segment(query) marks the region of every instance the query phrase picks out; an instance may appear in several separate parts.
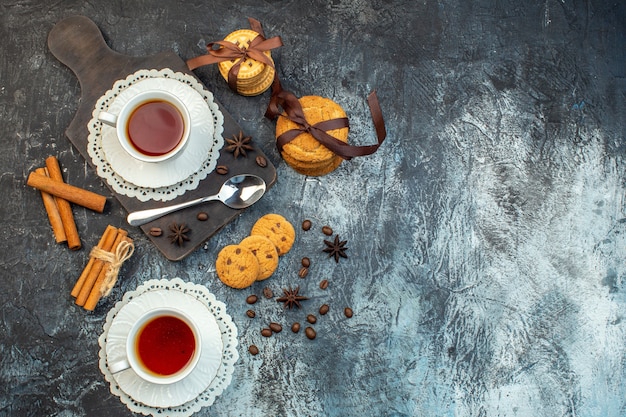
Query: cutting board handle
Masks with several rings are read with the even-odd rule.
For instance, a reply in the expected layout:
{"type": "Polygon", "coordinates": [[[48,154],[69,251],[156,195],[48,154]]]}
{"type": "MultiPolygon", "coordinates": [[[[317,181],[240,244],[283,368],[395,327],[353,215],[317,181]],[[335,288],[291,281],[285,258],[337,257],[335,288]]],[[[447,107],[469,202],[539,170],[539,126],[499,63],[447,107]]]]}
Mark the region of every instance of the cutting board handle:
{"type": "Polygon", "coordinates": [[[50,32],[48,38],[48,46],[53,55],[60,61],[71,69],[75,74],[79,76],[87,71],[101,60],[113,56],[121,57],[121,54],[114,51],[109,48],[104,39],[100,30],[94,22],[88,18],[83,16],[72,16],[57,23],[50,32]]]}

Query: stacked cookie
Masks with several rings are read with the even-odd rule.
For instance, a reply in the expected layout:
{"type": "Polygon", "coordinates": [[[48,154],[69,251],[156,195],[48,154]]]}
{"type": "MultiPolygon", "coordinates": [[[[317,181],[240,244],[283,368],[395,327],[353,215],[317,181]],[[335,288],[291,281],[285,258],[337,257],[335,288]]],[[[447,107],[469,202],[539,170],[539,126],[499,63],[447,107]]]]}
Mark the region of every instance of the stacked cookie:
{"type": "Polygon", "coordinates": [[[279,214],[267,214],[259,219],[252,228],[249,236],[245,238],[238,244],[225,246],[219,253],[216,260],[216,269],[219,279],[228,286],[239,289],[247,288],[255,282],[269,278],[277,268],[279,258],[290,250],[295,240],[295,230],[292,224],[279,214]]]}
{"type": "MultiPolygon", "coordinates": [[[[299,173],[311,176],[322,176],[335,170],[343,160],[318,141],[308,132],[303,132],[294,139],[283,146],[281,154],[286,163],[299,173]]],[[[304,96],[299,99],[307,122],[311,125],[324,121],[346,117],[345,111],[336,103],[330,99],[318,96],[304,96]]],[[[277,138],[285,132],[300,127],[295,123],[282,114],[278,119],[276,125],[276,134],[277,138]]],[[[328,130],[328,134],[347,144],[349,128],[345,127],[340,129],[328,130]]]]}
{"type": "MultiPolygon", "coordinates": [[[[237,77],[237,92],[242,95],[247,96],[253,96],[258,95],[266,91],[271,85],[274,78],[275,71],[273,67],[264,63],[248,57],[220,62],[218,64],[219,70],[223,78],[227,81],[229,72],[233,66],[243,59],[241,63],[237,77]]],[[[224,40],[232,43],[243,49],[249,48],[251,42],[260,34],[252,30],[246,29],[241,29],[229,34],[224,40]]],[[[269,50],[263,52],[270,60],[274,64],[269,50]]]]}

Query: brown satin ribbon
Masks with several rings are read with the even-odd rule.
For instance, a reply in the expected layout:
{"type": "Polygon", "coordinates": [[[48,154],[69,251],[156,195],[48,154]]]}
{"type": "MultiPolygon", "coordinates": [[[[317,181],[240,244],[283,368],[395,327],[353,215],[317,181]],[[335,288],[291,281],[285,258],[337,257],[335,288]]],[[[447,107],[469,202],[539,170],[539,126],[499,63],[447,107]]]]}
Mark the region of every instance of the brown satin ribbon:
{"type": "Polygon", "coordinates": [[[201,66],[213,64],[230,60],[238,60],[228,72],[228,84],[232,91],[237,91],[237,78],[241,64],[248,58],[261,62],[274,68],[274,65],[269,57],[263,53],[283,45],[281,38],[277,36],[266,40],[259,20],[248,18],[251,29],[259,34],[258,36],[253,39],[248,47],[241,47],[229,41],[220,41],[212,42],[207,44],[207,54],[190,59],[186,62],[189,69],[193,70],[201,66]]]}
{"type": "Polygon", "coordinates": [[[311,125],[307,121],[298,98],[292,93],[283,89],[276,75],[272,87],[272,96],[265,115],[270,120],[282,115],[298,125],[298,127],[287,131],[277,137],[276,144],[280,152],[284,145],[288,143],[304,132],[310,133],[316,139],[334,153],[344,159],[349,161],[352,157],[369,155],[376,152],[386,137],[386,130],[381,108],[375,91],[369,94],[367,99],[378,140],[377,144],[361,146],[350,145],[335,138],[326,131],[349,127],[349,122],[347,118],[340,118],[324,121],[311,125]],[[279,111],[281,107],[284,112],[279,111]]]}

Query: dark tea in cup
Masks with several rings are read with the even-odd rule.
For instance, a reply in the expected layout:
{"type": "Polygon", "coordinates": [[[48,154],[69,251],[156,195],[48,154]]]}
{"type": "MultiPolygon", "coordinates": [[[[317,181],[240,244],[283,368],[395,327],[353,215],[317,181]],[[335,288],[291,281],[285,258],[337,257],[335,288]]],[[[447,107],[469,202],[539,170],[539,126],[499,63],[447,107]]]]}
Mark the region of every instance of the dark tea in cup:
{"type": "Polygon", "coordinates": [[[175,156],[184,149],[190,136],[191,123],[189,111],[181,100],[172,93],[164,90],[147,90],[132,97],[123,105],[118,114],[114,114],[107,111],[100,111],[97,118],[104,124],[114,127],[121,147],[132,157],[140,161],[153,163],[165,161],[175,156]]]}
{"type": "Polygon", "coordinates": [[[183,116],[177,108],[167,101],[158,100],[144,102],[135,108],[128,119],[126,130],[131,143],[137,150],[143,154],[151,156],[160,156],[168,153],[175,149],[182,139],[185,128],[183,116]]]}
{"type": "Polygon", "coordinates": [[[168,376],[175,374],[185,368],[192,358],[196,348],[196,342],[194,332],[186,322],[177,316],[163,315],[151,319],[138,331],[135,342],[138,361],[147,371],[155,375],[168,376]]]}
{"type": "Polygon", "coordinates": [[[202,346],[201,334],[197,325],[187,314],[180,310],[170,307],[161,307],[149,311],[142,315],[133,325],[129,332],[126,342],[126,356],[108,364],[109,371],[114,374],[131,368],[140,378],[155,384],[170,384],[180,381],[192,372],[200,359],[202,346]]]}

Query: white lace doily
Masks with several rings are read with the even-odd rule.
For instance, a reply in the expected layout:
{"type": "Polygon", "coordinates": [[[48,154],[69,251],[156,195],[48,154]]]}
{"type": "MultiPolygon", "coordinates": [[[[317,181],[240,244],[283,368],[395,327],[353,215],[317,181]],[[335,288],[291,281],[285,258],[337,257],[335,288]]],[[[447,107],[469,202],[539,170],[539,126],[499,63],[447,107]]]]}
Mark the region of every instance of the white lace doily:
{"type": "Polygon", "coordinates": [[[143,202],[151,200],[162,201],[172,200],[190,190],[196,189],[200,181],[204,180],[215,168],[219,155],[219,151],[223,145],[223,115],[214,100],[213,94],[205,89],[203,85],[192,76],[179,72],[174,72],[170,69],[154,70],[147,70],[143,69],[136,72],[121,80],[116,81],[111,89],[98,99],[92,113],[92,118],[88,124],[89,132],[87,150],[97,170],[98,175],[106,181],[117,193],[138,199],[143,202]],[[147,188],[138,186],[126,180],[116,173],[107,160],[101,145],[102,133],[102,124],[97,117],[100,111],[106,111],[119,94],[133,84],[146,79],[159,77],[174,79],[184,83],[199,92],[208,105],[212,115],[214,127],[213,143],[205,161],[198,170],[182,181],[170,186],[157,188],[147,188]]]}
{"type": "Polygon", "coordinates": [[[215,296],[204,286],[185,282],[178,277],[171,280],[149,280],[139,286],[136,290],[125,293],[122,299],[109,311],[99,339],[99,366],[106,379],[110,384],[110,390],[115,395],[132,411],[146,415],[174,417],[188,417],[202,408],[210,406],[231,382],[234,366],[239,357],[237,349],[238,342],[237,335],[237,329],[223,302],[216,300],[215,296]],[[216,319],[222,335],[223,349],[222,361],[215,377],[211,382],[207,389],[194,399],[182,405],[175,407],[162,408],[150,407],[136,401],[120,389],[113,376],[108,369],[106,361],[106,349],[107,337],[112,321],[123,306],[138,296],[149,291],[162,290],[164,289],[183,292],[194,297],[207,306],[216,319]]]}

